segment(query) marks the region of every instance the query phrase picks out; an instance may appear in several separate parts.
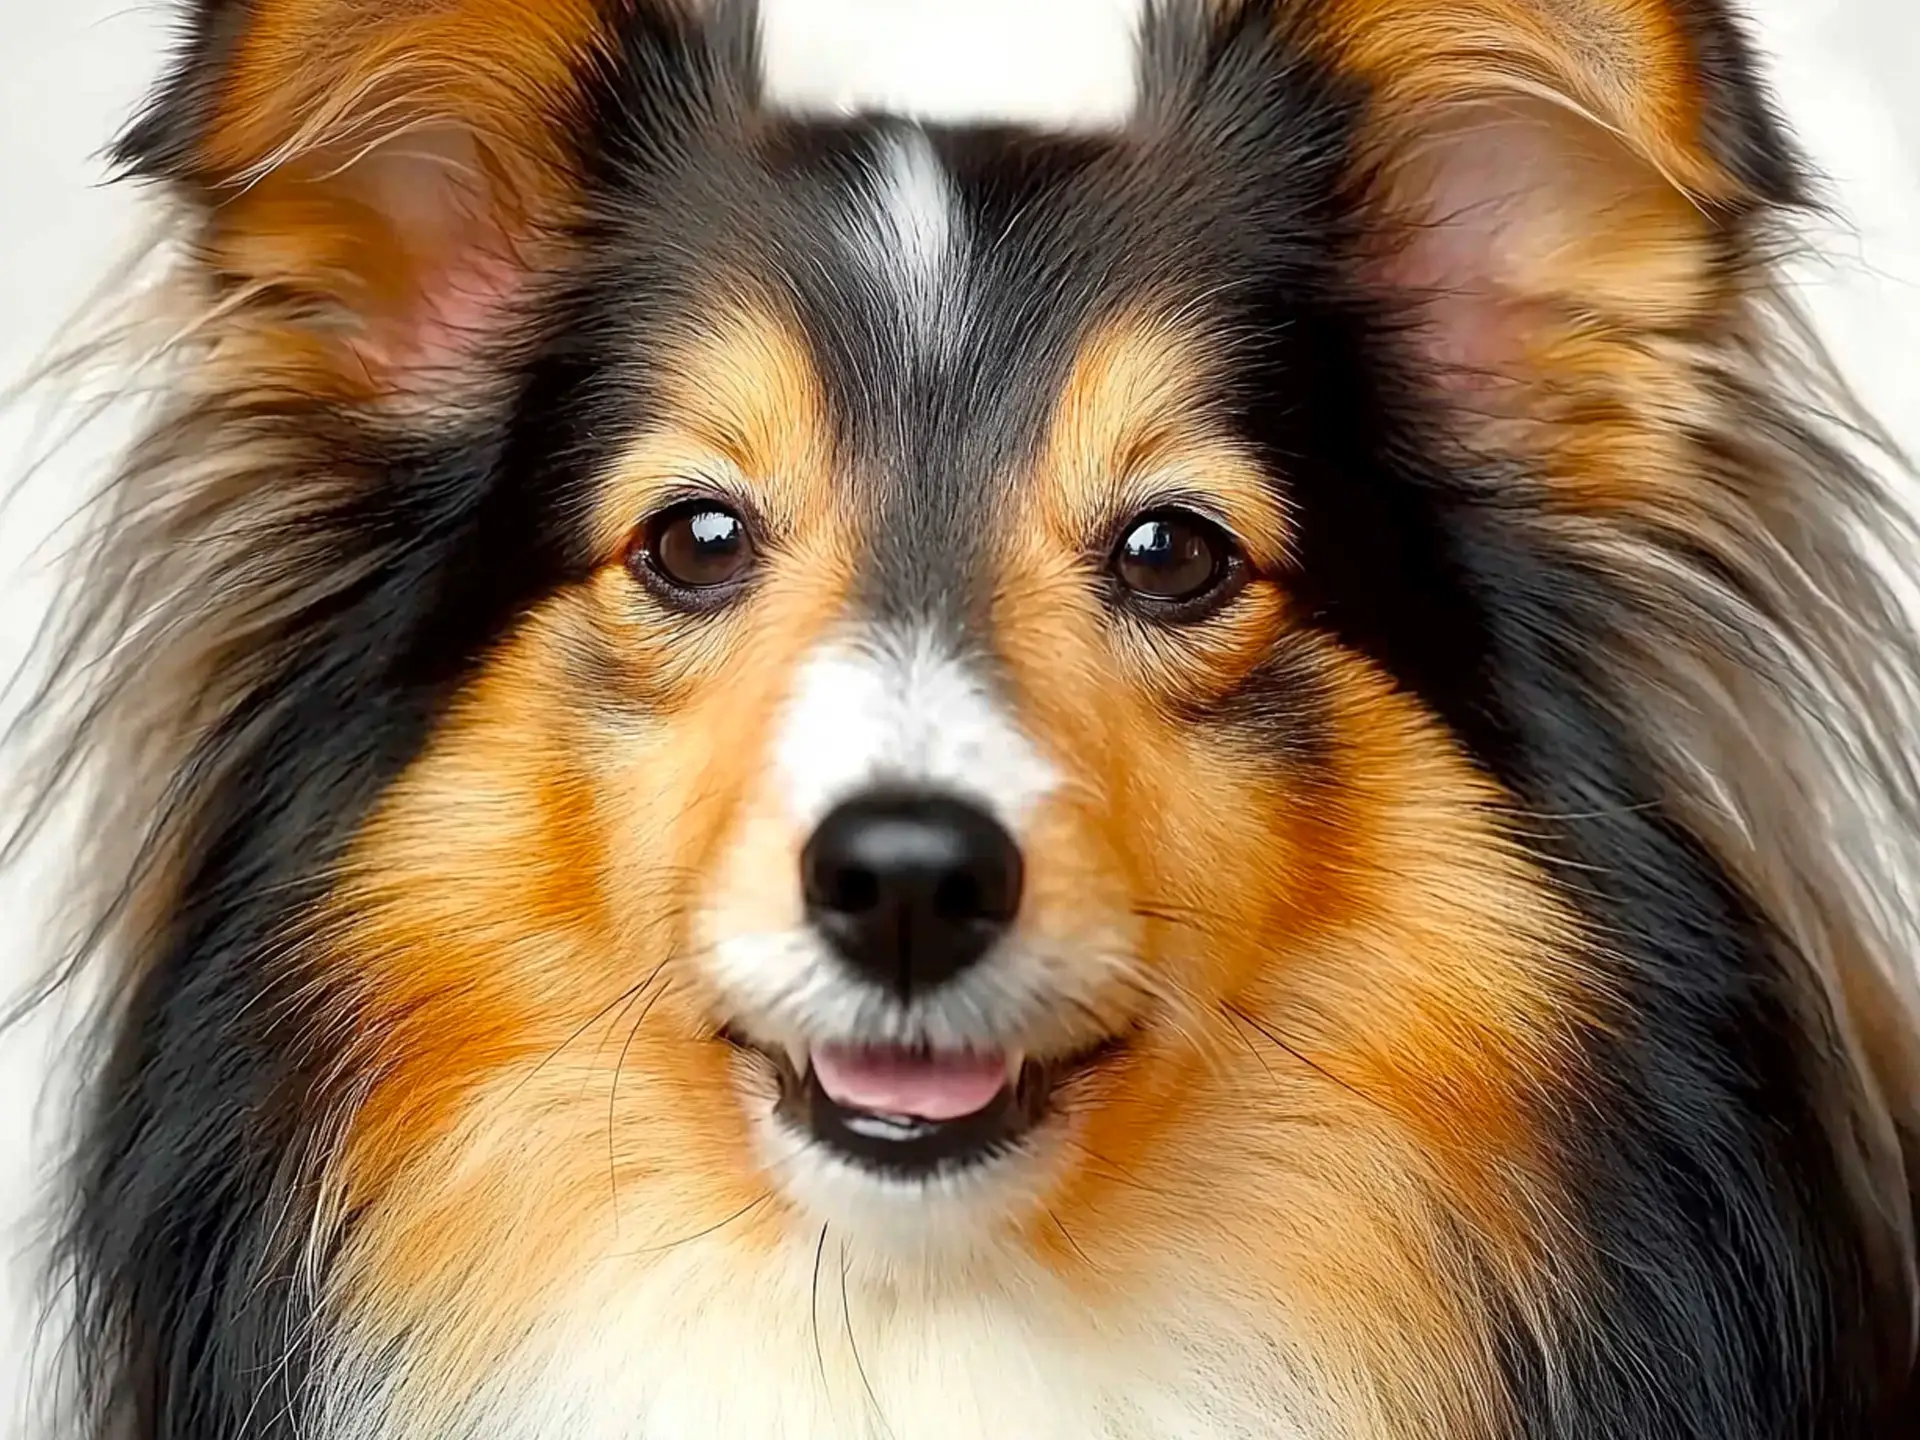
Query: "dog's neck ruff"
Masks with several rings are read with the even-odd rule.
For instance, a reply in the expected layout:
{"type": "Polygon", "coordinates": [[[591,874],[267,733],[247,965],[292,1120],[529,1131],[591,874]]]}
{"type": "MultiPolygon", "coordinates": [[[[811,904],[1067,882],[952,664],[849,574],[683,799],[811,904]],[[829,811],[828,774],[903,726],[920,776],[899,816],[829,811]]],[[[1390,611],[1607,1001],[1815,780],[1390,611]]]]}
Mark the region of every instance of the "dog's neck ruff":
{"type": "Polygon", "coordinates": [[[410,1390],[387,1358],[336,1351],[316,1440],[763,1440],[976,1440],[1005,1434],[1031,1440],[1319,1440],[1339,1432],[1310,1397],[1315,1389],[1290,1360],[1287,1338],[1217,1297],[1226,1286],[1162,1275],[1158,1291],[1095,1307],[1025,1260],[985,1255],[943,1284],[880,1280],[831,1233],[812,1231],[771,1251],[747,1257],[717,1234],[669,1251],[635,1285],[630,1271],[588,1278],[566,1307],[450,1413],[410,1390]]]}

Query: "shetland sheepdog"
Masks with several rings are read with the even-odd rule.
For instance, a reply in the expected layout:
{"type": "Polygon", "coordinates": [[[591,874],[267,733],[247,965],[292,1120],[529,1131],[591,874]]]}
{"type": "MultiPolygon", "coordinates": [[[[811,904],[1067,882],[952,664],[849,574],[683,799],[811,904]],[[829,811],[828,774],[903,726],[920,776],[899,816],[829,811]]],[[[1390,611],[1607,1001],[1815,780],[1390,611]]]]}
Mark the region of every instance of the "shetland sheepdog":
{"type": "Polygon", "coordinates": [[[933,27],[1005,19],[1004,65],[897,46],[900,12],[723,0],[197,0],[170,72],[117,151],[172,215],[158,402],[96,508],[41,702],[26,822],[89,795],[82,933],[53,969],[103,991],[61,1222],[77,1434],[108,1440],[1883,1440],[1918,1435],[1920,1012],[1914,1007],[1917,649],[1887,571],[1920,543],[1777,279],[1816,194],[1724,0],[1204,0],[937,7],[933,27]]]}

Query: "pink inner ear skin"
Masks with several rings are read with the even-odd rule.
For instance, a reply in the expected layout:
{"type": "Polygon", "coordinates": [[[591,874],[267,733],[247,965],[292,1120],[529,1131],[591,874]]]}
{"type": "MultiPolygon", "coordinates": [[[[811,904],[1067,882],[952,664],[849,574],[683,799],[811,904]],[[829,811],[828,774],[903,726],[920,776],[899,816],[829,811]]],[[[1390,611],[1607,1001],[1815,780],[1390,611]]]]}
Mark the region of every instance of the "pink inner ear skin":
{"type": "Polygon", "coordinates": [[[1430,135],[1416,152],[1399,160],[1385,180],[1386,241],[1377,260],[1377,275],[1389,288],[1418,299],[1422,318],[1414,336],[1449,387],[1478,393],[1500,386],[1501,376],[1510,376],[1525,353],[1515,294],[1500,281],[1510,271],[1503,254],[1527,178],[1497,128],[1484,128],[1430,135]]]}
{"type": "Polygon", "coordinates": [[[352,345],[380,389],[420,396],[471,374],[476,353],[499,331],[506,312],[523,287],[528,267],[511,238],[499,196],[505,182],[490,172],[472,136],[452,126],[412,130],[356,163],[346,178],[392,238],[394,291],[384,312],[365,315],[352,345]]]}
{"type": "Polygon", "coordinates": [[[477,240],[422,272],[423,286],[410,312],[371,331],[357,347],[375,373],[402,393],[419,393],[469,374],[476,354],[499,329],[503,316],[522,287],[525,268],[504,252],[505,240],[497,234],[477,240]]]}
{"type": "Polygon", "coordinates": [[[1380,261],[1380,278],[1394,288],[1420,298],[1425,319],[1416,336],[1448,387],[1478,392],[1497,388],[1525,356],[1523,302],[1512,288],[1517,268],[1508,252],[1517,231],[1528,229],[1529,210],[1551,202],[1553,186],[1538,170],[1539,152],[1504,115],[1485,113],[1461,118],[1428,135],[1394,165],[1386,179],[1385,211],[1390,220],[1390,247],[1380,261]]]}
{"type": "Polygon", "coordinates": [[[1415,334],[1449,387],[1482,395],[1519,379],[1534,345],[1556,322],[1603,323],[1675,319],[1699,300],[1699,254],[1689,243],[1699,219],[1680,193],[1602,127],[1550,101],[1505,96],[1444,118],[1409,144],[1384,172],[1379,199],[1388,241],[1376,263],[1381,282],[1422,299],[1426,322],[1415,334]]]}

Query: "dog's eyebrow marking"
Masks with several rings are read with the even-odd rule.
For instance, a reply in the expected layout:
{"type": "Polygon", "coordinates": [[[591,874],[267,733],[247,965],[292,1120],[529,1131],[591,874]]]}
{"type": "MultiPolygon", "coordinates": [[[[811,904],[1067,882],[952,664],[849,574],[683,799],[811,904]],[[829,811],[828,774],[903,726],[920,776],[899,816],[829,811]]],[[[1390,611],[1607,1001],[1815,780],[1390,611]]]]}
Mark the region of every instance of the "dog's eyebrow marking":
{"type": "Polygon", "coordinates": [[[818,823],[835,805],[870,785],[896,785],[943,790],[983,803],[1015,832],[1059,782],[1058,772],[971,668],[931,635],[919,630],[860,635],[827,643],[801,663],[773,751],[794,819],[804,827],[818,823]]]}
{"type": "Polygon", "coordinates": [[[1137,33],[1145,0],[791,0],[763,0],[760,6],[762,91],[767,104],[794,112],[844,114],[876,111],[947,124],[1003,123],[1078,130],[1118,127],[1132,115],[1137,99],[1137,33]]]}

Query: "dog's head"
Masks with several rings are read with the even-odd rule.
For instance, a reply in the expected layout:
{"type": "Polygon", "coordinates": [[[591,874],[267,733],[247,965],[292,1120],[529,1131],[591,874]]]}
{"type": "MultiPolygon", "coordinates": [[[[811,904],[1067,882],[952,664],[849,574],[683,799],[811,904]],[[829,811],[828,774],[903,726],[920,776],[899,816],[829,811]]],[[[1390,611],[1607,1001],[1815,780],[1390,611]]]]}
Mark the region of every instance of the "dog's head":
{"type": "MultiPolygon", "coordinates": [[[[1827,751],[1795,714],[1822,675],[1854,703],[1885,681],[1826,652],[1894,629],[1827,603],[1873,591],[1818,467],[1857,478],[1771,398],[1750,303],[1775,214],[1801,197],[1736,32],[1716,3],[1343,0],[1158,5],[1083,115],[832,116],[790,87],[751,7],[660,2],[203,3],[187,54],[125,154],[184,200],[200,316],[179,404],[134,467],[132,574],[193,577],[152,631],[175,743],[133,980],[86,1165],[81,1251],[132,1402],[158,1416],[298,1312],[286,1406],[333,1337],[423,1406],[688,1241],[736,1257],[837,1244],[876,1286],[1056,1285],[1097,1309],[1192,1289],[1214,1296],[1356,1434],[1690,1434],[1771,1414],[1875,1416],[1911,1351],[1911,1230],[1897,1128],[1913,1098],[1880,929],[1814,839],[1778,838],[1827,751]],[[292,1277],[272,1316],[238,1305],[265,1274],[292,1277]]],[[[1873,771],[1873,719],[1848,732],[1873,771]]]]}

